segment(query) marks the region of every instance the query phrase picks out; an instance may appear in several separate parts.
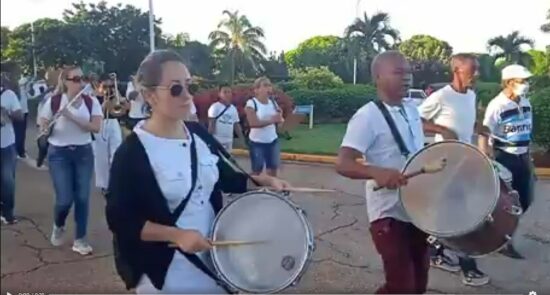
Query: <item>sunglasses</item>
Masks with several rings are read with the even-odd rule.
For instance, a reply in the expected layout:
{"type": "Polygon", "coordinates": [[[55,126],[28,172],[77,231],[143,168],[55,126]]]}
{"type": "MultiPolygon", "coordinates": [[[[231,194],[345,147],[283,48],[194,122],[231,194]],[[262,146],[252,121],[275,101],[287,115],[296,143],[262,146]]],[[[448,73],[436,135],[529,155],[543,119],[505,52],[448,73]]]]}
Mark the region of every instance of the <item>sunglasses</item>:
{"type": "Polygon", "coordinates": [[[68,78],[65,80],[70,81],[76,83],[81,83],[79,82],[83,81],[83,77],[79,76],[75,76],[71,78],[68,78]]]}
{"type": "Polygon", "coordinates": [[[179,84],[173,84],[169,86],[155,86],[155,88],[169,90],[170,94],[172,97],[176,97],[181,96],[186,90],[190,95],[194,95],[198,90],[198,85],[194,84],[185,85],[179,84]]]}

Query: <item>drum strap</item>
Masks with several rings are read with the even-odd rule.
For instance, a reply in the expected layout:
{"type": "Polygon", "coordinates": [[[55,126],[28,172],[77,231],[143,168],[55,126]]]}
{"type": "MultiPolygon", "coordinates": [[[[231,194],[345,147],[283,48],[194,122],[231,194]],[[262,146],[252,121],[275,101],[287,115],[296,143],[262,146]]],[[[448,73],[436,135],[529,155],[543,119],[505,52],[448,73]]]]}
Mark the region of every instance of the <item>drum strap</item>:
{"type": "Polygon", "coordinates": [[[386,121],[397,144],[402,155],[408,158],[408,157],[410,153],[403,140],[397,128],[393,119],[381,100],[376,100],[374,102],[381,112],[386,121]]]}
{"type": "MultiPolygon", "coordinates": [[[[197,180],[198,169],[197,160],[197,153],[195,140],[193,137],[193,133],[190,133],[191,145],[191,168],[192,180],[191,187],[186,197],[177,207],[172,214],[172,219],[174,225],[177,221],[187,205],[195,188],[197,180]]],[[[180,248],[176,249],[183,255],[196,267],[212,279],[226,291],[230,294],[232,293],[227,287],[204,263],[196,254],[192,254],[183,252],[180,248]]]]}

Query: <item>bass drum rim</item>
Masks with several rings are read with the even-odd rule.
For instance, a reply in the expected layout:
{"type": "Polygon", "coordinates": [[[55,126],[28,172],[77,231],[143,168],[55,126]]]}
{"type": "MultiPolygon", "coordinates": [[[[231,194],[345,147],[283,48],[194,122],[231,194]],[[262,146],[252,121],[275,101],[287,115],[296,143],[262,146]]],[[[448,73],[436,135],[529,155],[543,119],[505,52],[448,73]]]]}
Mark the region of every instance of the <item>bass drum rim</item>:
{"type": "Polygon", "coordinates": [[[233,290],[244,292],[250,294],[271,294],[280,292],[298,283],[301,278],[305,273],[308,267],[311,262],[311,258],[315,249],[315,243],[313,231],[310,223],[306,217],[305,211],[286,197],[280,195],[276,193],[266,190],[257,190],[244,193],[232,200],[221,209],[216,216],[212,225],[210,237],[213,240],[219,225],[219,220],[225,211],[238,200],[256,194],[265,194],[279,199],[284,202],[296,211],[297,215],[305,227],[306,237],[307,243],[306,247],[307,249],[305,257],[300,265],[300,271],[296,272],[286,283],[278,287],[267,292],[258,293],[250,290],[244,289],[236,285],[222,272],[220,267],[218,264],[218,257],[213,248],[210,252],[210,259],[218,277],[233,290]]]}
{"type": "Polygon", "coordinates": [[[481,156],[491,169],[493,176],[496,193],[496,197],[494,197],[491,205],[479,220],[472,227],[451,233],[445,234],[446,233],[437,232],[427,229],[419,224],[416,220],[412,218],[408,212],[403,197],[401,186],[398,190],[399,202],[409,217],[410,220],[413,225],[429,235],[439,238],[450,238],[465,235],[474,231],[483,225],[488,216],[493,212],[497,205],[500,195],[500,177],[494,168],[492,160],[489,158],[473,145],[456,140],[443,140],[443,141],[432,143],[425,146],[408,159],[401,171],[403,174],[407,172],[407,168],[411,165],[412,161],[420,155],[422,151],[426,150],[433,146],[446,144],[450,143],[463,145],[477,153],[481,156]]]}

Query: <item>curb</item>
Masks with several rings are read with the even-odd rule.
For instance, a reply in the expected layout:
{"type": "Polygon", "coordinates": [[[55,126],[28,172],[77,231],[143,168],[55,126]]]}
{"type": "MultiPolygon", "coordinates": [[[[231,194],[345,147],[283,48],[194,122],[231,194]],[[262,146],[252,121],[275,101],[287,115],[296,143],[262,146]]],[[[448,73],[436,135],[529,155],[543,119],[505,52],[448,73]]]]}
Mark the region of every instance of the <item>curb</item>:
{"type": "MultiPolygon", "coordinates": [[[[288,161],[292,161],[309,163],[324,164],[336,164],[336,156],[327,156],[317,155],[303,154],[287,153],[281,152],[281,160],[288,161]]],[[[535,168],[536,175],[543,179],[550,179],[550,168],[535,168]]],[[[248,150],[240,149],[234,149],[232,152],[233,155],[238,156],[249,156],[248,150]]]]}

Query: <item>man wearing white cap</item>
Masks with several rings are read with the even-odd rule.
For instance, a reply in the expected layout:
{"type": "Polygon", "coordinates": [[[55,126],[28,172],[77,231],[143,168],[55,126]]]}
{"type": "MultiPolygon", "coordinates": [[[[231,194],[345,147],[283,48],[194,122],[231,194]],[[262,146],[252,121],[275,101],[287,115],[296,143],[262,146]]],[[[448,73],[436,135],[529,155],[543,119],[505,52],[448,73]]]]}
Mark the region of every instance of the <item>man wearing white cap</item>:
{"type": "MultiPolygon", "coordinates": [[[[512,173],[513,181],[512,186],[519,194],[519,200],[524,213],[528,208],[531,202],[530,197],[532,171],[530,160],[529,147],[532,135],[532,108],[527,96],[529,85],[527,79],[533,75],[524,67],[520,65],[508,65],[502,71],[502,91],[488,104],[482,125],[490,131],[490,136],[479,136],[479,147],[488,155],[507,168],[512,173]]],[[[524,258],[513,248],[511,241],[503,254],[513,258],[520,259],[524,258]]]]}

